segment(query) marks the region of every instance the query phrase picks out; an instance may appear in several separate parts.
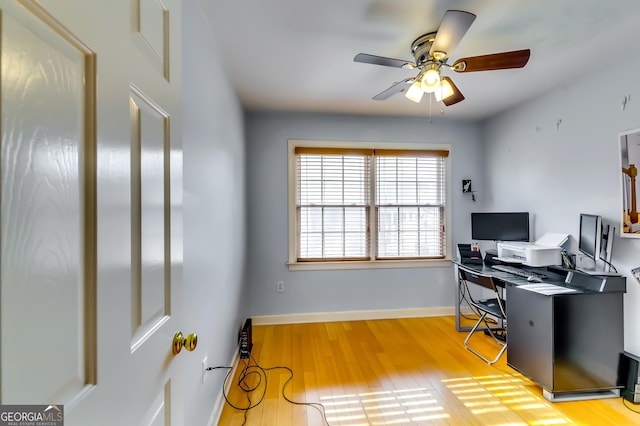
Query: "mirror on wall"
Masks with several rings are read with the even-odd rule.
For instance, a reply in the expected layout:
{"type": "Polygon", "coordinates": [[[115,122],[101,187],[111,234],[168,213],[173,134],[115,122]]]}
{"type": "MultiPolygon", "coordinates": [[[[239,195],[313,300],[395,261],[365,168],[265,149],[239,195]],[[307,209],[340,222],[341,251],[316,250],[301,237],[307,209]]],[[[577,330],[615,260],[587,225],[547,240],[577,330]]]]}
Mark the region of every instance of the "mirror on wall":
{"type": "Polygon", "coordinates": [[[640,129],[620,133],[621,186],[622,190],[622,211],[620,231],[622,237],[640,238],[640,223],[638,215],[638,197],[640,188],[640,182],[638,178],[638,167],[640,167],[640,129]]]}

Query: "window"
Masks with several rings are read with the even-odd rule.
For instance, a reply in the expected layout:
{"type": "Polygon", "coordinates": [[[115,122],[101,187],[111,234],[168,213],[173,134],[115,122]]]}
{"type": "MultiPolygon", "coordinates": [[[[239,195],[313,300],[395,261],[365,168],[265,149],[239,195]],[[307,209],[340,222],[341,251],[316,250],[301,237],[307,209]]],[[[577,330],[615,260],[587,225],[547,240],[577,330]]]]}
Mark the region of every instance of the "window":
{"type": "Polygon", "coordinates": [[[405,265],[411,261],[441,260],[448,257],[446,226],[448,212],[446,208],[448,147],[438,147],[419,145],[361,144],[314,143],[307,141],[290,141],[290,206],[290,264],[356,264],[361,268],[364,261],[370,266],[375,263],[387,267],[390,261],[403,261],[405,265]]]}
{"type": "Polygon", "coordinates": [[[445,258],[445,156],[449,152],[437,151],[401,151],[375,150],[376,174],[376,191],[377,251],[376,255],[377,259],[398,258],[445,258]]]}
{"type": "Polygon", "coordinates": [[[296,148],[297,173],[296,184],[296,208],[298,248],[296,257],[298,261],[358,260],[369,260],[370,165],[372,150],[359,151],[330,150],[310,148],[296,148]]]}

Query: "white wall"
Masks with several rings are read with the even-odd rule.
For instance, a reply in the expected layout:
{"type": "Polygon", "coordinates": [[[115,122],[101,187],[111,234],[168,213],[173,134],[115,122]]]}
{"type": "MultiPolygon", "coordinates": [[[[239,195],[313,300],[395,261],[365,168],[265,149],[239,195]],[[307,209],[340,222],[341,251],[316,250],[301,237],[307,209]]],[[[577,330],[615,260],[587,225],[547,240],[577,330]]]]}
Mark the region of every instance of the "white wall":
{"type": "Polygon", "coordinates": [[[246,247],[245,156],[243,111],[236,95],[221,66],[214,36],[203,20],[201,10],[192,2],[183,2],[183,29],[182,52],[183,57],[184,215],[184,333],[197,332],[199,339],[196,351],[184,355],[185,425],[207,425],[221,393],[225,370],[209,372],[205,384],[201,384],[201,361],[207,355],[209,366],[230,365],[237,348],[238,329],[249,310],[246,301],[245,253],[246,247]]]}
{"type": "MultiPolygon", "coordinates": [[[[486,151],[486,186],[478,189],[490,209],[529,210],[534,216],[534,238],[545,232],[563,232],[571,234],[570,250],[576,252],[580,212],[601,214],[605,223],[614,224],[618,230],[622,207],[620,191],[621,172],[619,162],[620,152],[618,134],[623,131],[640,127],[640,81],[637,74],[640,61],[627,59],[618,66],[606,66],[604,77],[584,78],[490,120],[483,129],[486,151]],[[622,99],[631,93],[631,98],[625,110],[621,110],[622,99]]],[[[640,286],[630,274],[631,269],[640,265],[640,239],[620,238],[617,234],[614,245],[613,263],[619,271],[627,276],[627,293],[625,297],[625,350],[640,355],[640,330],[636,325],[640,320],[640,286]]]]}
{"type": "Polygon", "coordinates": [[[469,196],[461,194],[461,179],[470,178],[479,184],[482,154],[477,125],[466,123],[451,123],[441,117],[434,117],[432,125],[425,118],[393,118],[275,113],[256,113],[247,115],[247,164],[249,245],[248,250],[248,272],[251,316],[421,308],[452,306],[454,298],[453,273],[451,267],[333,271],[289,271],[286,264],[288,256],[287,168],[287,139],[342,140],[380,142],[419,142],[451,144],[453,191],[450,205],[453,209],[453,225],[451,230],[454,243],[468,241],[470,232],[470,212],[478,207],[473,204],[469,196]],[[276,281],[285,281],[285,293],[276,293],[276,281]]]}

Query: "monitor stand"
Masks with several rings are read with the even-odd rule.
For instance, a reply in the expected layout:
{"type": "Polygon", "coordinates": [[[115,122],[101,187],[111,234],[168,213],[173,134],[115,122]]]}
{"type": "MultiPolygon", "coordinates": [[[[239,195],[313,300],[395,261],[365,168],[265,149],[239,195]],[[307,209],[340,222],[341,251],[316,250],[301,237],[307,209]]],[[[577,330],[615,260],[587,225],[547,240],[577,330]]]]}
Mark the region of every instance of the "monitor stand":
{"type": "Polygon", "coordinates": [[[607,275],[610,269],[606,263],[600,260],[595,260],[588,256],[583,254],[579,254],[576,260],[576,270],[585,274],[592,275],[607,275]]]}

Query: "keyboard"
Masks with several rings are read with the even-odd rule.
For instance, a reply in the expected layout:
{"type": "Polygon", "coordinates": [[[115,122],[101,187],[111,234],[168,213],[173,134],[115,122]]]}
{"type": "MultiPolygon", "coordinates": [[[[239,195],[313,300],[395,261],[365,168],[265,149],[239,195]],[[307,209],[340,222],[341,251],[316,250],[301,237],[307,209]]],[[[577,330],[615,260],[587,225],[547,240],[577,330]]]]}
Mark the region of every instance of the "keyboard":
{"type": "Polygon", "coordinates": [[[539,273],[522,269],[517,267],[506,265],[501,265],[497,264],[495,265],[491,265],[491,268],[504,272],[505,272],[525,278],[531,277],[536,278],[543,279],[547,277],[546,275],[539,273]]]}

